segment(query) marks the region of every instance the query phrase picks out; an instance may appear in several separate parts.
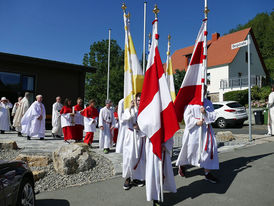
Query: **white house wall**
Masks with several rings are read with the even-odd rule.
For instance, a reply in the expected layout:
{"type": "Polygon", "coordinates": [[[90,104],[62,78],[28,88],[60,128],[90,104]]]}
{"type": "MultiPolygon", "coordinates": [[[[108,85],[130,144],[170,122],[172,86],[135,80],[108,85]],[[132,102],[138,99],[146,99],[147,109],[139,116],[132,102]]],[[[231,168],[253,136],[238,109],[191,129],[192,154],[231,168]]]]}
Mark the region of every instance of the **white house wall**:
{"type": "Polygon", "coordinates": [[[207,73],[210,73],[210,85],[208,85],[208,89],[209,93],[219,93],[220,89],[220,83],[221,79],[227,79],[229,75],[229,66],[227,65],[221,65],[223,66],[212,67],[208,68],[207,73]]]}
{"type": "MultiPolygon", "coordinates": [[[[248,65],[246,61],[246,53],[248,48],[246,46],[240,48],[236,56],[232,62],[229,66],[230,67],[229,74],[229,78],[237,78],[239,73],[242,73],[242,76],[247,76],[248,74],[248,65]]],[[[251,43],[250,47],[251,55],[251,75],[266,76],[258,54],[256,48],[250,34],[251,43]]]]}

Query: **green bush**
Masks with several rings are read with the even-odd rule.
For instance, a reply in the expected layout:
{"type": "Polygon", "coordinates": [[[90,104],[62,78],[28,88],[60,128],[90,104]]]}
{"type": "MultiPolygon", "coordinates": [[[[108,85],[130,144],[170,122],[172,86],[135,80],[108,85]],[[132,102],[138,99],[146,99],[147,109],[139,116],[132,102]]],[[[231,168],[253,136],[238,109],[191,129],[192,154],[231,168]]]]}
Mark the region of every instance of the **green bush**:
{"type": "Polygon", "coordinates": [[[248,102],[248,90],[242,90],[238,91],[233,91],[225,93],[224,94],[224,101],[236,101],[243,105],[247,104],[248,102]]]}
{"type": "MultiPolygon", "coordinates": [[[[224,94],[224,101],[236,101],[243,105],[249,104],[248,103],[248,89],[245,90],[235,91],[228,92],[224,94]]],[[[257,87],[259,86],[253,86],[251,90],[251,97],[252,101],[257,100],[261,101],[265,101],[268,97],[271,91],[271,87],[269,86],[265,86],[261,88],[257,87]]]]}

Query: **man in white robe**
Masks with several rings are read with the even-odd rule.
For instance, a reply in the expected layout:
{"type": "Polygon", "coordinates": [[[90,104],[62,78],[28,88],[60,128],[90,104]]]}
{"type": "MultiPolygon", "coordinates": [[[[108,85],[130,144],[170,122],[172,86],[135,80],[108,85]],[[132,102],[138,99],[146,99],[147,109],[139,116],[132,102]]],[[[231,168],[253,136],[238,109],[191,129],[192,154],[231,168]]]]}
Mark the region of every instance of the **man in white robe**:
{"type": "Polygon", "coordinates": [[[30,105],[29,101],[30,95],[30,93],[28,92],[26,92],[24,97],[19,103],[19,105],[17,109],[16,110],[13,120],[13,126],[18,133],[18,136],[21,137],[22,137],[21,130],[22,130],[21,125],[21,120],[24,115],[28,109],[30,105]]]}
{"type": "Polygon", "coordinates": [[[14,103],[12,110],[12,112],[11,116],[14,117],[15,114],[17,109],[19,106],[20,102],[22,99],[22,97],[18,97],[18,102],[14,103]]]}
{"type": "Polygon", "coordinates": [[[117,142],[116,147],[116,153],[123,153],[123,147],[124,143],[125,133],[128,128],[127,122],[123,120],[124,106],[124,99],[121,99],[118,104],[118,114],[119,126],[117,142]]]}
{"type": "Polygon", "coordinates": [[[0,128],[1,134],[4,134],[5,131],[9,131],[10,129],[11,124],[10,123],[10,111],[9,111],[12,107],[12,105],[6,97],[2,97],[1,99],[0,108],[0,128]]]}
{"type": "Polygon", "coordinates": [[[138,109],[140,101],[140,92],[136,96],[135,101],[136,102],[132,101],[131,108],[126,109],[123,115],[123,121],[127,124],[127,128],[128,128],[125,132],[123,151],[123,173],[122,175],[125,180],[123,187],[125,190],[129,190],[133,184],[139,187],[144,186],[145,182],[145,172],[146,166],[145,149],[146,135],[140,131],[137,123],[138,109]]]}
{"type": "Polygon", "coordinates": [[[61,103],[61,97],[59,96],[57,97],[56,98],[56,102],[53,104],[52,109],[52,136],[54,137],[61,138],[62,134],[61,119],[61,117],[60,112],[63,106],[61,103]]]}
{"type": "Polygon", "coordinates": [[[99,143],[99,147],[100,149],[104,149],[104,153],[107,154],[108,154],[112,145],[112,139],[111,130],[114,128],[115,124],[115,120],[113,112],[110,108],[112,103],[111,100],[106,100],[106,106],[100,110],[99,117],[99,123],[98,125],[100,129],[99,143]]]}
{"type": "Polygon", "coordinates": [[[46,115],[45,108],[42,102],[42,95],[37,95],[36,97],[36,101],[33,103],[32,104],[23,117],[21,121],[22,129],[22,133],[27,135],[27,139],[30,140],[31,137],[37,137],[41,139],[39,140],[44,140],[45,134],[45,121],[46,115]]]}
{"type": "Polygon", "coordinates": [[[219,180],[210,173],[210,170],[219,170],[219,164],[217,146],[217,142],[211,124],[216,120],[216,114],[214,110],[213,106],[210,100],[204,98],[204,106],[196,105],[187,105],[185,109],[184,114],[185,128],[182,140],[182,147],[180,153],[176,162],[176,165],[179,166],[179,176],[185,176],[185,165],[191,165],[199,167],[204,168],[205,172],[205,179],[213,183],[219,182],[217,181],[219,180]],[[199,147],[200,129],[202,125],[202,132],[201,147],[199,147]],[[200,120],[201,112],[203,115],[203,120],[200,120]],[[201,148],[201,151],[198,149],[201,148]]]}
{"type": "Polygon", "coordinates": [[[267,135],[272,135],[270,136],[274,135],[274,85],[272,85],[271,93],[269,95],[268,99],[268,103],[267,105],[269,110],[268,113],[268,131],[267,135]]]}

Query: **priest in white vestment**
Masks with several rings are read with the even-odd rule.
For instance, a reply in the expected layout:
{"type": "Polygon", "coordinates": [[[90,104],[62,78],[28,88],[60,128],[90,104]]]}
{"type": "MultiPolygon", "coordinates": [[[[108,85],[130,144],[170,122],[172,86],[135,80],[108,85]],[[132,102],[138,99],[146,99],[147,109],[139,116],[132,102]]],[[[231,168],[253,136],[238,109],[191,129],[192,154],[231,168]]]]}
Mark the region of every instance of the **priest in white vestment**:
{"type": "Polygon", "coordinates": [[[52,136],[54,137],[61,138],[62,134],[61,120],[61,116],[60,112],[63,106],[61,103],[61,97],[59,96],[57,97],[56,98],[56,102],[53,104],[52,109],[52,136]]]}
{"type": "Polygon", "coordinates": [[[10,123],[10,111],[9,111],[12,107],[12,105],[6,97],[2,97],[1,99],[0,106],[0,128],[1,134],[4,134],[5,131],[9,131],[10,129],[11,124],[10,123]]]}
{"type": "Polygon", "coordinates": [[[41,139],[39,140],[43,140],[45,136],[45,123],[46,115],[45,108],[42,102],[42,95],[37,95],[36,97],[36,101],[33,103],[32,104],[23,117],[21,121],[22,129],[22,133],[27,135],[28,140],[30,140],[31,137],[37,137],[41,139]]]}
{"type": "Polygon", "coordinates": [[[123,120],[124,106],[124,99],[121,99],[118,104],[118,114],[119,126],[117,142],[116,147],[116,153],[123,153],[123,147],[124,143],[125,133],[128,128],[128,126],[127,122],[123,120]]]}
{"type": "Polygon", "coordinates": [[[146,159],[145,146],[146,138],[145,134],[140,131],[137,123],[138,109],[140,101],[140,93],[138,93],[135,98],[136,102],[132,101],[130,108],[126,109],[123,115],[123,120],[127,125],[127,129],[125,132],[124,142],[123,149],[123,173],[122,175],[125,180],[123,187],[126,190],[130,189],[133,184],[140,187],[145,185],[146,159]]]}
{"type": "Polygon", "coordinates": [[[268,135],[269,135],[273,136],[274,134],[274,85],[272,85],[272,90],[270,94],[269,95],[268,99],[268,103],[267,105],[269,110],[268,113],[268,135]]]}
{"type": "Polygon", "coordinates": [[[110,107],[111,107],[111,100],[106,100],[106,106],[100,110],[99,117],[99,123],[98,125],[100,129],[99,140],[99,147],[100,149],[104,149],[104,153],[106,154],[109,153],[110,149],[110,148],[112,145],[112,137],[111,130],[114,128],[115,124],[115,120],[113,112],[110,107]]]}
{"type": "Polygon", "coordinates": [[[185,128],[182,140],[182,147],[180,153],[176,162],[176,165],[179,166],[179,175],[185,176],[185,165],[191,165],[199,167],[204,168],[205,172],[205,178],[212,183],[216,183],[218,181],[216,177],[215,178],[209,170],[219,170],[219,164],[217,147],[217,143],[214,132],[211,125],[216,119],[216,114],[214,110],[213,106],[210,100],[204,98],[204,106],[196,105],[187,105],[184,112],[184,116],[185,128]],[[202,127],[201,152],[199,151],[199,147],[200,129],[201,125],[202,127]],[[203,120],[200,120],[201,112],[203,115],[203,120]]]}
{"type": "Polygon", "coordinates": [[[17,109],[16,110],[13,120],[13,126],[18,133],[18,136],[21,137],[22,137],[21,130],[22,130],[21,125],[21,120],[24,115],[28,109],[30,105],[29,101],[30,95],[30,93],[28,92],[26,92],[24,98],[20,101],[17,109]]]}

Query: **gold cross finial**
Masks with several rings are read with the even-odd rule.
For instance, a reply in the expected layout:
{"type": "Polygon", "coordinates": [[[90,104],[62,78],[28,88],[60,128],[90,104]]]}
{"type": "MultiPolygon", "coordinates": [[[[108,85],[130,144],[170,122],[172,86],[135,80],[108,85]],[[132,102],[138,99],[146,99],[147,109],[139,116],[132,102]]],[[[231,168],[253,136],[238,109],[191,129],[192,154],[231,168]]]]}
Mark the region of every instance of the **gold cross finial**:
{"type": "Polygon", "coordinates": [[[149,40],[150,38],[150,41],[152,36],[150,32],[149,34],[149,40]]]}
{"type": "Polygon", "coordinates": [[[130,18],[130,14],[129,11],[127,15],[126,13],[126,16],[129,20],[130,18]]]}
{"type": "Polygon", "coordinates": [[[170,33],[168,36],[168,40],[170,41],[171,37],[170,33]]]}
{"type": "Polygon", "coordinates": [[[127,8],[125,4],[126,3],[123,3],[121,9],[122,7],[122,9],[125,13],[126,8],[127,8]]]}
{"type": "Polygon", "coordinates": [[[209,7],[205,7],[205,8],[204,12],[206,17],[207,17],[207,14],[211,11],[207,8],[209,7]]]}
{"type": "Polygon", "coordinates": [[[155,13],[155,18],[157,18],[157,15],[160,11],[158,7],[157,8],[157,4],[155,4],[155,6],[153,10],[154,15],[155,13]]]}

